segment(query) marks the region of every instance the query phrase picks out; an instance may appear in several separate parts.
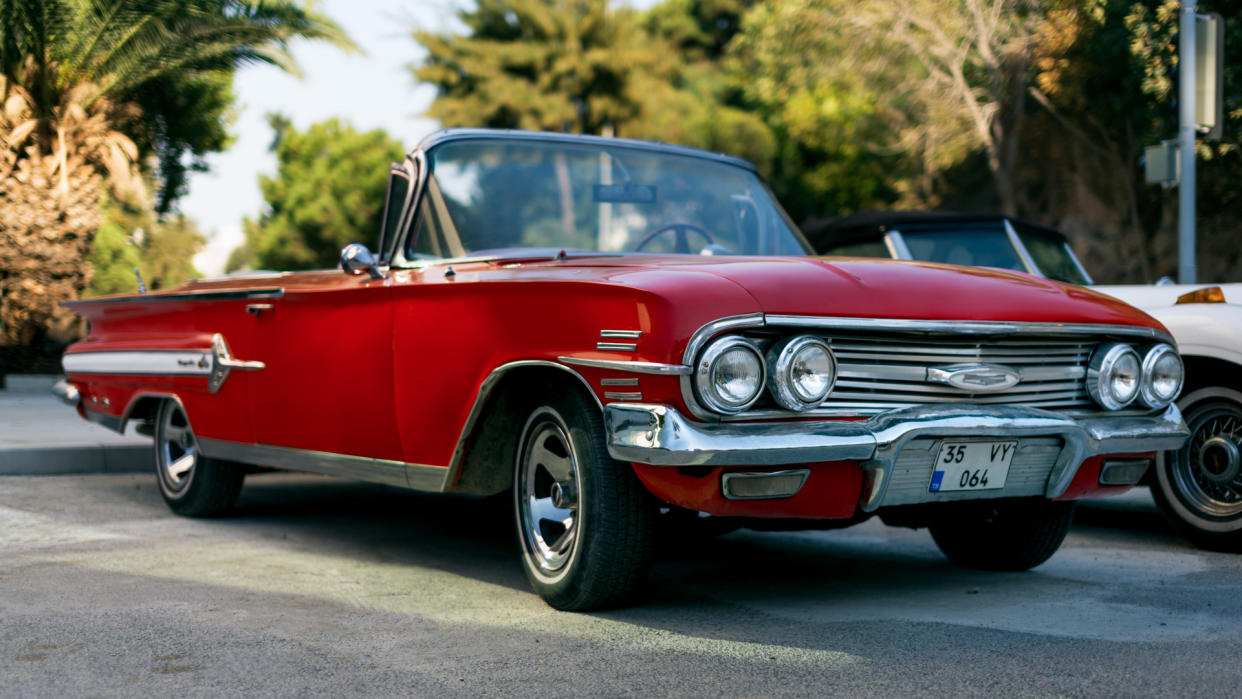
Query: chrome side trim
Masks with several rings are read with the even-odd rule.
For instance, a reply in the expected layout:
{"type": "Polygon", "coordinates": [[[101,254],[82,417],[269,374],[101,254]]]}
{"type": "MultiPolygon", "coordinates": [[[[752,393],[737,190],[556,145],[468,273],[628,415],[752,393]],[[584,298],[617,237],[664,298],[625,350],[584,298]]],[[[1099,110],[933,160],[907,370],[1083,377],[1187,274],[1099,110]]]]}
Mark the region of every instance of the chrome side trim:
{"type": "Polygon", "coordinates": [[[562,363],[593,368],[615,370],[634,373],[660,375],[689,375],[692,371],[691,367],[682,365],[623,360],[609,360],[563,356],[559,356],[558,361],[562,363]]]}
{"type": "Polygon", "coordinates": [[[642,331],[632,330],[601,330],[599,334],[601,338],[621,338],[638,339],[642,337],[643,333],[642,331]]]}
{"type": "Polygon", "coordinates": [[[442,493],[449,473],[447,468],[373,458],[262,444],[249,444],[199,437],[198,442],[202,453],[208,457],[282,469],[307,472],[442,493]]]}
{"type": "Polygon", "coordinates": [[[209,348],[188,350],[148,350],[116,351],[110,350],[77,352],[64,355],[61,363],[66,374],[203,376],[210,376],[212,364],[212,352],[209,348]]]}
{"type": "Polygon", "coordinates": [[[606,391],[604,395],[606,399],[628,401],[638,401],[642,400],[642,392],[618,392],[606,391]]]}
{"type": "Polygon", "coordinates": [[[266,368],[264,362],[240,360],[233,357],[222,334],[213,335],[211,349],[169,350],[108,350],[77,352],[63,355],[62,366],[67,374],[187,376],[208,378],[208,391],[216,394],[232,370],[252,371],[266,368]]]}
{"type": "Polygon", "coordinates": [[[1172,341],[1171,335],[1154,328],[1136,326],[1101,324],[1083,324],[993,321],[916,320],[780,315],[766,315],[763,325],[772,326],[840,330],[906,332],[911,333],[942,333],[952,335],[1041,335],[1064,336],[1068,335],[1137,337],[1145,339],[1172,341]]]}
{"type": "Polygon", "coordinates": [[[620,351],[633,352],[637,350],[637,344],[635,343],[598,342],[596,345],[596,349],[602,351],[620,351]]]}
{"type": "Polygon", "coordinates": [[[71,308],[77,306],[107,303],[167,301],[229,300],[246,299],[278,299],[283,297],[285,289],[277,287],[269,288],[223,291],[194,291],[175,293],[149,293],[144,295],[138,294],[122,297],[109,297],[62,302],[65,307],[71,308]]]}
{"type": "Polygon", "coordinates": [[[60,380],[55,383],[51,390],[54,395],[63,402],[68,405],[76,407],[81,402],[81,395],[79,390],[76,385],[66,380],[60,380]]]}
{"type": "Polygon", "coordinates": [[[258,361],[239,360],[232,357],[223,335],[218,333],[213,336],[212,345],[213,364],[208,387],[211,393],[216,393],[220,388],[232,370],[239,370],[246,371],[261,370],[265,368],[265,363],[258,361]]]}
{"type": "Polygon", "coordinates": [[[686,419],[675,409],[666,405],[613,403],[603,410],[609,455],[618,460],[666,466],[765,466],[853,460],[867,473],[860,508],[870,512],[883,505],[898,455],[913,438],[972,437],[1060,437],[1064,444],[1050,474],[1044,495],[1051,498],[1064,494],[1082,462],[1090,456],[1172,450],[1180,447],[1190,435],[1175,404],[1158,415],[1072,419],[1049,411],[1008,406],[920,406],[890,411],[863,421],[836,421],[733,424],[696,423],[686,419]]]}
{"type": "Polygon", "coordinates": [[[600,380],[601,386],[639,386],[639,378],[604,378],[600,380]]]}

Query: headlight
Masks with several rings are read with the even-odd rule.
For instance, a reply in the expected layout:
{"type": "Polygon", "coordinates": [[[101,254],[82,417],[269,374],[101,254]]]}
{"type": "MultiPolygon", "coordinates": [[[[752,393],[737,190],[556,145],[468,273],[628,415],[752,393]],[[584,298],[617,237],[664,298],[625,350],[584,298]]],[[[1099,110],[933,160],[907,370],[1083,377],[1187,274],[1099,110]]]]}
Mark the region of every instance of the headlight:
{"type": "Polygon", "coordinates": [[[1100,346],[1093,355],[1088,368],[1087,377],[1087,388],[1092,398],[1103,407],[1109,410],[1119,410],[1132,402],[1138,396],[1142,379],[1141,361],[1137,352],[1129,344],[1111,343],[1100,346]]]}
{"type": "Polygon", "coordinates": [[[1178,354],[1169,344],[1158,344],[1148,350],[1142,361],[1142,381],[1140,393],[1140,401],[1151,408],[1163,408],[1174,400],[1182,388],[1184,373],[1183,364],[1178,354]]]}
{"type": "Polygon", "coordinates": [[[824,401],[835,383],[837,375],[837,365],[834,354],[826,343],[818,337],[803,335],[784,340],[774,345],[767,354],[767,383],[776,402],[786,409],[798,411],[813,409],[824,401]]]}
{"type": "Polygon", "coordinates": [[[764,382],[764,364],[758,348],[749,340],[741,336],[733,335],[721,338],[710,344],[702,354],[696,366],[695,377],[696,392],[700,401],[711,410],[727,414],[738,413],[750,407],[759,398],[764,382]]]}

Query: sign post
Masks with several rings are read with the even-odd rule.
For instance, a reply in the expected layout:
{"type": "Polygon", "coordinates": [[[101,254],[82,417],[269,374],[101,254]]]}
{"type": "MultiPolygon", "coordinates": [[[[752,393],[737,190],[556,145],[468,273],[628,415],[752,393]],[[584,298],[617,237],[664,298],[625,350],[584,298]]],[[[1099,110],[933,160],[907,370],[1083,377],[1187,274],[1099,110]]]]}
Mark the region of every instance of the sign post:
{"type": "Polygon", "coordinates": [[[1178,218],[1178,248],[1179,252],[1178,281],[1183,284],[1194,284],[1196,275],[1195,254],[1195,195],[1196,87],[1196,32],[1197,18],[1194,0],[1182,0],[1179,27],[1178,103],[1179,115],[1178,138],[1180,157],[1180,170],[1178,218]]]}

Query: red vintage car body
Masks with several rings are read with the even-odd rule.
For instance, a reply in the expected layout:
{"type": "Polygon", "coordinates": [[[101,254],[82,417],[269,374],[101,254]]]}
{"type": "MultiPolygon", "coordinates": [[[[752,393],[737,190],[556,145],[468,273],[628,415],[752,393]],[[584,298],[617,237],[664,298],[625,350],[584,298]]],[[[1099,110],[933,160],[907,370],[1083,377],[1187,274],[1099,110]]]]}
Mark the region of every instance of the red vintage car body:
{"type": "MultiPolygon", "coordinates": [[[[578,377],[603,406],[616,402],[599,380],[627,372],[572,365],[561,358],[680,363],[689,338],[703,326],[722,317],[755,314],[944,320],[948,308],[953,320],[1099,324],[1163,329],[1152,317],[1105,295],[1028,276],[942,265],[839,259],[669,259],[655,257],[517,262],[509,260],[455,264],[451,277],[440,267],[396,272],[387,280],[346,276],[337,271],[296,273],[192,283],[173,291],[69,303],[92,323],[90,336],[66,352],[207,349],[216,333],[224,336],[234,357],[265,363],[261,371],[233,371],[217,393],[209,393],[206,378],[70,374],[82,395],[83,415],[115,426],[135,416],[143,399],[175,395],[185,406],[199,438],[246,445],[266,445],[362,457],[392,464],[390,473],[358,473],[360,477],[432,491],[457,491],[454,457],[467,441],[469,416],[486,397],[481,389],[490,375],[518,362],[546,362],[578,377]],[[596,350],[600,328],[630,329],[644,333],[634,352],[596,350]],[[935,296],[910,295],[909,288],[936,288],[935,296]]],[[[779,517],[853,517],[862,485],[856,464],[821,464],[803,497],[776,501],[730,501],[698,492],[715,478],[685,477],[640,465],[639,476],[650,489],[669,503],[715,514],[779,517]],[[827,499],[817,494],[820,477],[829,481],[827,499]]],[[[642,376],[643,401],[673,405],[687,412],[677,376],[642,376]]],[[[1129,487],[1075,483],[1076,495],[1123,491],[1129,487]]]]}
{"type": "MultiPolygon", "coordinates": [[[[928,526],[966,500],[995,499],[1048,502],[1124,490],[1138,480],[1155,451],[1180,445],[1187,435],[1176,405],[1109,413],[1086,397],[1101,347],[1173,347],[1159,322],[1110,296],[1024,274],[926,263],[736,254],[720,244],[731,230],[779,250],[783,216],[748,164],[724,156],[649,143],[509,132],[451,131],[430,138],[392,172],[411,183],[381,239],[382,262],[355,266],[358,245],[345,249],[342,270],[265,274],[191,282],[174,290],[67,303],[91,322],[89,336],[66,351],[64,396],[87,418],[119,430],[132,420],[153,423],[175,404],[183,421],[156,432],[157,474],[168,443],[217,462],[317,472],[431,491],[493,494],[514,488],[531,581],[554,606],[577,610],[618,602],[645,568],[645,553],[614,566],[609,559],[628,552],[579,553],[611,544],[578,536],[583,474],[610,478],[614,467],[666,505],[711,515],[757,519],[860,521],[878,512],[914,526],[928,526]],[[656,186],[630,183],[631,175],[661,182],[677,217],[690,209],[673,199],[696,182],[677,169],[692,161],[709,164],[703,191],[735,179],[743,184],[708,213],[733,212],[723,231],[678,219],[645,221],[619,252],[525,248],[432,259],[415,250],[421,225],[453,229],[444,191],[470,179],[446,164],[443,184],[428,173],[434,149],[463,143],[516,149],[520,168],[543,157],[520,149],[552,149],[542,173],[557,172],[566,229],[583,212],[666,205],[656,186]],[[799,406],[781,399],[776,356],[796,338],[841,355],[842,399],[799,406]],[[1014,476],[992,489],[939,493],[935,451],[955,438],[1015,448],[1014,476]],[[749,403],[732,412],[705,399],[703,377],[718,367],[708,356],[726,340],[740,342],[767,366],[749,403]],[[530,454],[532,424],[561,440],[571,467],[566,479],[530,454]],[[707,240],[701,255],[644,253],[652,238],[669,232],[683,249],[692,234],[707,240]],[[617,173],[568,188],[568,161],[585,153],[586,175],[615,166],[617,173]],[[575,568],[628,570],[625,581],[591,582],[596,573],[565,573],[575,568]],[[597,448],[574,431],[597,436],[615,467],[579,455],[597,448]],[[677,156],[664,165],[641,170],[643,156],[667,151],[677,156]],[[564,196],[570,191],[595,192],[574,211],[564,196]],[[952,372],[969,374],[977,389],[947,384],[952,372]],[[533,394],[549,396],[554,410],[529,405],[533,394]],[[562,416],[574,404],[594,416],[562,416]],[[558,536],[540,528],[564,520],[558,536]],[[584,404],[554,397],[579,394],[584,404]]],[[[1068,526],[1068,511],[1051,506],[1032,514],[1053,531],[1018,546],[1030,550],[1000,567],[1029,568],[1052,554],[1068,526]]],[[[613,535],[645,531],[645,505],[625,495],[623,520],[590,524],[613,535]]],[[[239,477],[215,488],[214,508],[236,496],[239,477]]],[[[1021,503],[999,542],[1026,526],[1021,503]]],[[[990,565],[970,551],[956,556],[971,565],[990,565]]],[[[936,538],[970,539],[970,529],[936,538]]]]}

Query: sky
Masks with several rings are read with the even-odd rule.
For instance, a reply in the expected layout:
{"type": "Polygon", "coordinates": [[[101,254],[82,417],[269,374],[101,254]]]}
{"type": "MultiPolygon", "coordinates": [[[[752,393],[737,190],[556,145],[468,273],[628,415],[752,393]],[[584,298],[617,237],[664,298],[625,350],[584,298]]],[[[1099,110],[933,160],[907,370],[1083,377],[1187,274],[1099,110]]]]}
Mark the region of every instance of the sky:
{"type": "Polygon", "coordinates": [[[257,180],[259,173],[274,174],[276,161],[269,149],[273,135],[265,115],[277,111],[290,117],[295,127],[303,130],[313,123],[337,116],[360,130],[382,128],[410,148],[438,127],[437,122],[421,117],[434,98],[434,88],[416,85],[408,66],[421,58],[421,50],[409,36],[414,28],[442,30],[451,25],[453,10],[449,0],[319,0],[319,11],[338,22],[366,54],[352,56],[326,43],[297,42],[291,48],[304,76],[300,79],[268,66],[246,66],[236,73],[237,116],[231,130],[236,140],[227,151],[208,157],[210,172],[191,175],[188,194],[179,202],[181,212],[198,222],[200,230],[208,237],[208,244],[194,259],[195,265],[204,276],[221,273],[230,251],[242,242],[242,218],[256,218],[264,207],[257,180]]]}

